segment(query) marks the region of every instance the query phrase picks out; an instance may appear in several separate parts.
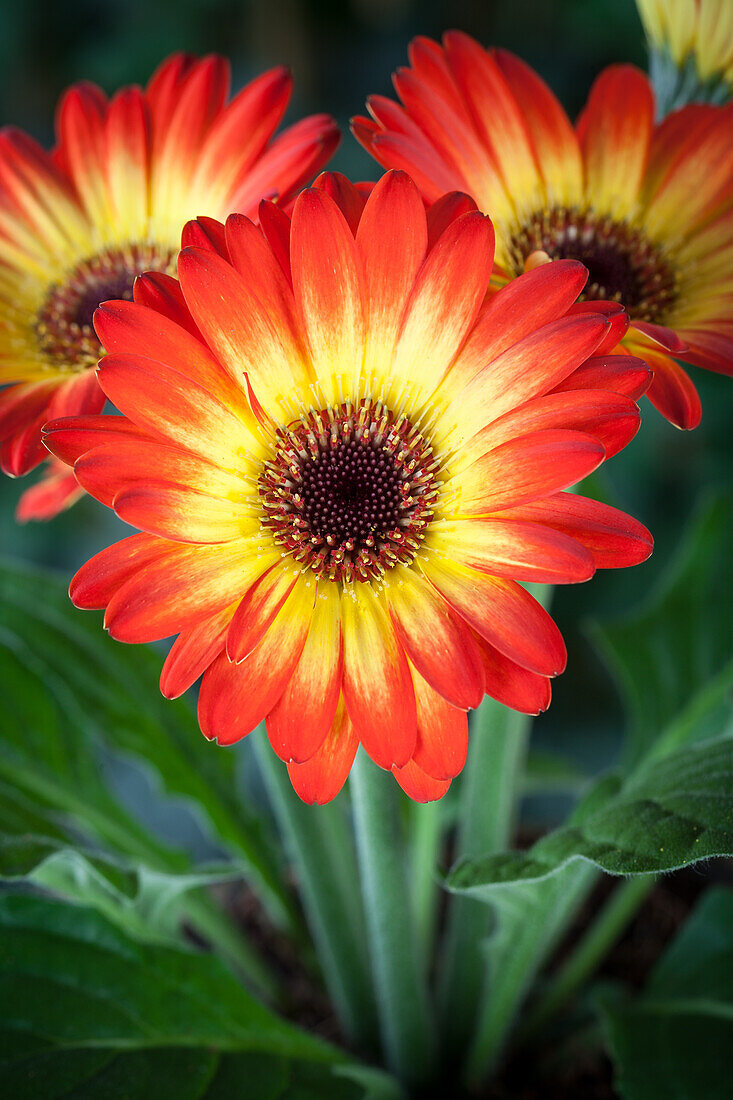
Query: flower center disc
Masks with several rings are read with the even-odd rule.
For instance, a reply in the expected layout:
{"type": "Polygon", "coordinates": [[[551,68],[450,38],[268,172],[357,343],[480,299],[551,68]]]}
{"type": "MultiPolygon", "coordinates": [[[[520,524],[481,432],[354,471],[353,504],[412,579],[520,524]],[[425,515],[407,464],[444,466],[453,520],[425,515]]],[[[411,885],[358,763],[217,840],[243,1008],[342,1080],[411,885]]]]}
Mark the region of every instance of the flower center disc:
{"type": "Polygon", "coordinates": [[[40,350],[51,365],[69,370],[81,370],[96,366],[102,350],[93,328],[93,313],[101,302],[113,299],[132,300],[132,289],[136,277],[146,271],[167,271],[171,265],[174,255],[172,250],[152,244],[133,244],[120,249],[107,250],[81,262],[63,282],[52,286],[37,316],[35,331],[40,350]]]}
{"type": "Polygon", "coordinates": [[[383,404],[366,401],[357,406],[348,403],[314,413],[278,432],[274,458],[266,464],[258,483],[264,514],[262,522],[278,542],[299,562],[334,581],[370,580],[378,578],[397,563],[409,564],[414,557],[433,514],[439,490],[438,465],[426,440],[405,417],[396,418],[383,404]]]}
{"type": "Polygon", "coordinates": [[[535,250],[543,250],[553,259],[574,259],[583,263],[589,270],[588,282],[581,298],[585,300],[603,299],[621,302],[635,319],[659,322],[677,298],[676,275],[659,248],[655,247],[637,230],[626,224],[598,218],[590,210],[584,213],[560,208],[538,214],[513,236],[510,246],[512,262],[517,273],[521,273],[526,257],[535,250]]]}

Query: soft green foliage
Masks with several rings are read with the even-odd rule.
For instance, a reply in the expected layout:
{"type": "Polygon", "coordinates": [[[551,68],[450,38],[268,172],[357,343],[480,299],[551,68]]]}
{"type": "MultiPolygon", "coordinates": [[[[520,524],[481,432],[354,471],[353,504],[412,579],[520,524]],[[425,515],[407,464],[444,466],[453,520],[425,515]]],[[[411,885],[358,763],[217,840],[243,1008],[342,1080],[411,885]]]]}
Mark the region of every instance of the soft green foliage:
{"type": "MultiPolygon", "coordinates": [[[[144,761],[165,793],[183,797],[222,845],[244,865],[278,920],[289,920],[289,902],[280,880],[280,866],[259,818],[239,805],[234,787],[234,752],[212,752],[202,736],[187,700],[165,701],[157,686],[161,657],[147,647],[119,645],[102,633],[97,615],[74,610],[61,579],[6,563],[0,570],[0,680],[4,686],[3,751],[0,755],[0,779],[17,791],[19,822],[31,812],[36,822],[11,829],[60,840],[79,830],[117,853],[134,858],[159,871],[189,871],[187,857],[162,846],[134,821],[111,793],[100,766],[99,745],[144,761]]],[[[7,825],[1,809],[0,826],[7,825]]]]}
{"type": "Polygon", "coordinates": [[[0,835],[0,878],[31,883],[45,888],[60,896],[96,908],[133,935],[146,940],[173,940],[178,938],[181,919],[187,915],[189,906],[185,899],[189,891],[241,876],[242,868],[234,864],[197,869],[187,873],[169,873],[157,871],[131,861],[125,862],[83,847],[60,844],[46,837],[27,834],[18,836],[0,835]]]}
{"type": "Polygon", "coordinates": [[[183,950],[137,943],[92,910],[40,898],[6,896],[0,899],[0,1012],[3,1033],[0,1042],[0,1086],[4,1095],[47,1099],[73,1094],[90,1098],[141,1100],[155,1095],[175,1096],[181,1100],[225,1098],[242,1093],[260,1098],[345,1098],[364,1096],[363,1088],[332,1072],[345,1058],[334,1049],[284,1022],[256,1002],[215,958],[183,950]]]}
{"type": "Polygon", "coordinates": [[[730,1049],[733,1042],[733,891],[720,889],[707,892],[689,921],[654,970],[643,994],[629,1003],[609,1005],[604,1009],[611,1049],[618,1066],[617,1088],[626,1100],[725,1100],[731,1095],[730,1049]]]}
{"type": "Polygon", "coordinates": [[[679,556],[645,607],[620,621],[594,628],[594,637],[617,677],[630,718],[626,758],[632,766],[652,748],[658,751],[658,738],[663,737],[666,746],[719,735],[731,721],[729,698],[733,680],[733,618],[726,595],[730,570],[730,540],[733,529],[733,497],[724,495],[707,504],[682,545],[679,556]]]}

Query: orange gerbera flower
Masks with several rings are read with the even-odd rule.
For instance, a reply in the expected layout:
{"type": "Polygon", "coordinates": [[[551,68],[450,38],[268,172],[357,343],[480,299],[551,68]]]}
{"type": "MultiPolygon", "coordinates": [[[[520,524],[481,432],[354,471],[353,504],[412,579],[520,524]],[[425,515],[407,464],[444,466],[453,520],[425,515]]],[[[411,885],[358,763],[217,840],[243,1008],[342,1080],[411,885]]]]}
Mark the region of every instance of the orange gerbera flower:
{"type": "Polygon", "coordinates": [[[377,95],[367,102],[373,118],[355,118],[352,132],[382,165],[410,170],[428,203],[450,188],[467,191],[493,219],[497,235],[497,262],[509,276],[520,272],[532,251],[580,259],[590,271],[587,295],[623,302],[632,320],[624,345],[634,354],[643,356],[655,374],[647,396],[665,417],[681,428],[694,428],[701,418],[700,399],[689,376],[675,361],[675,356],[702,367],[730,375],[733,366],[733,109],[699,105],[683,108],[655,127],[652,85],[642,73],[627,65],[609,67],[597,80],[575,129],[551,91],[529,67],[505,50],[487,51],[464,33],[449,32],[440,44],[418,37],[410,47],[411,68],[399,69],[393,81],[404,107],[377,95]]]}
{"type": "Polygon", "coordinates": [[[100,386],[125,415],[61,420],[47,427],[49,448],[74,466],[80,484],[141,532],[99,553],[76,574],[70,590],[77,607],[106,607],[105,626],[120,641],[144,642],[178,633],[162,671],[162,691],[175,697],[202,675],[198,715],[204,735],[230,745],[265,719],[273,750],[287,762],[294,787],[306,801],[327,802],[342,786],[359,744],[417,800],[440,798],[465,762],[468,710],[487,692],[513,708],[536,714],[550,703],[550,679],[565,667],[564,642],[551,618],[518,581],[573,582],[589,579],[596,568],[636,564],[650,554],[651,537],[640,524],[609,506],[563,492],[627,443],[639,427],[638,407],[620,388],[638,395],[649,381],[641,361],[606,354],[618,338],[620,309],[573,306],[588,273],[575,261],[544,265],[485,300],[493,261],[493,226],[463,195],[448,195],[426,212],[417,188],[404,173],[387,173],[367,198],[341,177],[328,175],[298,197],[291,217],[267,202],[260,211],[261,230],[240,214],[221,224],[203,218],[185,228],[176,281],[163,275],[144,275],[135,285],[135,302],[109,302],[96,313],[96,332],[109,353],[99,366],[100,386]]]}
{"type": "Polygon", "coordinates": [[[72,87],[62,98],[57,115],[57,147],[49,154],[18,129],[0,132],[0,383],[12,383],[0,393],[0,465],[8,475],[23,475],[48,456],[41,439],[41,425],[51,417],[101,411],[105,399],[93,372],[102,351],[92,326],[93,309],[104,299],[131,297],[132,280],[144,270],[174,270],[182,224],[199,213],[223,216],[232,209],[254,214],[262,196],[288,198],[324,164],[339,141],[335,123],[325,115],[309,117],[271,140],[290,98],[292,80],[281,67],[256,78],[228,104],[229,64],[221,57],[199,60],[177,54],[162,64],[144,91],[136,87],[121,89],[109,102],[99,89],[87,83],[72,87]]]}

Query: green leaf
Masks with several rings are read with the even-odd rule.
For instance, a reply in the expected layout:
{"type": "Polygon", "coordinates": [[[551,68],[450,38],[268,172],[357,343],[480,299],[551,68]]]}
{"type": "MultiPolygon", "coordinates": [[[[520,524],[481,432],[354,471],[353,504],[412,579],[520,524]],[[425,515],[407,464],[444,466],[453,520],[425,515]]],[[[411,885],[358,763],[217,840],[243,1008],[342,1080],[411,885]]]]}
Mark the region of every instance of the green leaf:
{"type": "Polygon", "coordinates": [[[603,1008],[611,1050],[618,1069],[617,1089],[626,1100],[726,1100],[731,1094],[730,1050],[733,1043],[733,890],[716,889],[707,891],[690,919],[656,967],[642,995],[629,1004],[606,1004],[603,1008]]]}
{"type": "Polygon", "coordinates": [[[618,622],[593,627],[593,636],[617,678],[630,718],[628,762],[632,767],[652,748],[659,753],[658,739],[662,736],[664,751],[693,739],[711,739],[730,726],[729,696],[733,687],[733,622],[728,601],[722,597],[730,572],[730,539],[733,528],[733,497],[726,494],[706,505],[684,542],[678,557],[644,609],[618,622]]]}
{"type": "Polygon", "coordinates": [[[658,761],[624,783],[614,778],[603,780],[566,825],[547,834],[526,852],[510,852],[461,862],[447,875],[448,888],[490,901],[499,892],[519,883],[537,881],[556,874],[572,862],[585,861],[613,874],[633,874],[670,871],[711,856],[733,854],[733,740],[725,739],[691,746],[658,761]]]}
{"type": "MultiPolygon", "coordinates": [[[[0,779],[26,793],[34,803],[68,819],[78,820],[113,847],[132,855],[136,842],[148,856],[152,839],[123,811],[101,780],[95,743],[101,742],[113,751],[133,756],[154,768],[167,794],[184,797],[211,826],[214,836],[248,867],[249,876],[262,895],[276,921],[287,923],[292,919],[292,904],[280,880],[280,860],[263,827],[262,819],[239,804],[234,776],[235,753],[212,746],[202,738],[189,703],[184,699],[171,702],[161,698],[158,686],[161,658],[151,647],[119,645],[103,633],[98,615],[73,609],[63,581],[46,573],[6,562],[0,568],[0,679],[14,690],[3,721],[0,779]]],[[[161,858],[170,870],[170,850],[161,858]]]]}
{"type": "Polygon", "coordinates": [[[183,898],[190,891],[241,876],[242,868],[235,864],[198,868],[188,873],[165,873],[127,862],[77,846],[71,847],[51,838],[29,834],[14,836],[0,835],[0,879],[29,883],[46,889],[63,898],[94,907],[137,939],[172,941],[178,939],[180,922],[188,913],[183,898]]]}
{"type": "Polygon", "coordinates": [[[8,895],[0,898],[0,1020],[0,1086],[3,1095],[46,1100],[74,1095],[92,1100],[146,1100],[153,1095],[174,1096],[179,1100],[225,1100],[238,1095],[297,1100],[349,1100],[365,1096],[365,1088],[343,1074],[351,1064],[344,1054],[282,1020],[256,1002],[215,958],[186,951],[136,943],[94,911],[41,898],[8,895]]]}

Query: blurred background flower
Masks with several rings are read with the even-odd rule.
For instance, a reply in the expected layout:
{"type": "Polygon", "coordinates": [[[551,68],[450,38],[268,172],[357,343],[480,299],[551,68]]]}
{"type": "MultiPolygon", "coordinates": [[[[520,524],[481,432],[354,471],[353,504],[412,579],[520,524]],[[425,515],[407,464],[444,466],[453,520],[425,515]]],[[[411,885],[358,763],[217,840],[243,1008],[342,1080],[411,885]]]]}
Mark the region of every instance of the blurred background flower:
{"type": "MultiPolygon", "coordinates": [[[[285,123],[319,110],[334,114],[345,133],[349,117],[361,112],[368,93],[391,94],[390,73],[404,62],[408,41],[418,33],[437,38],[448,27],[459,27],[486,45],[500,45],[520,55],[543,76],[574,118],[582,106],[590,84],[603,66],[623,60],[646,67],[644,32],[634,0],[333,0],[139,0],[114,5],[97,0],[5,0],[0,9],[0,122],[20,126],[47,146],[51,143],[53,108],[65,86],[80,79],[92,79],[108,91],[132,81],[143,83],[160,60],[172,50],[220,51],[232,59],[234,91],[268,67],[282,63],[294,69],[295,93],[285,123]]],[[[537,724],[537,735],[561,749],[564,742],[595,762],[612,757],[622,712],[613,685],[577,625],[586,615],[622,612],[655,585],[676,546],[702,486],[719,486],[733,468],[733,434],[730,430],[732,395],[730,379],[699,371],[699,386],[704,412],[701,426],[691,435],[679,433],[655,415],[645,415],[641,431],[625,452],[609,463],[593,492],[636,516],[654,532],[658,549],[649,563],[621,574],[608,574],[558,594],[554,612],[569,644],[569,669],[558,685],[552,708],[537,724]]],[[[3,554],[56,567],[69,575],[90,555],[130,530],[89,497],[49,524],[15,524],[13,516],[19,497],[31,481],[0,481],[0,512],[3,554]]],[[[347,136],[329,166],[357,179],[376,179],[377,165],[347,136]]]]}
{"type": "Polygon", "coordinates": [[[637,0],[640,15],[644,24],[652,54],[651,66],[655,81],[660,89],[663,109],[668,111],[678,102],[696,99],[719,104],[729,99],[733,90],[733,4],[728,0],[637,0]]]}

